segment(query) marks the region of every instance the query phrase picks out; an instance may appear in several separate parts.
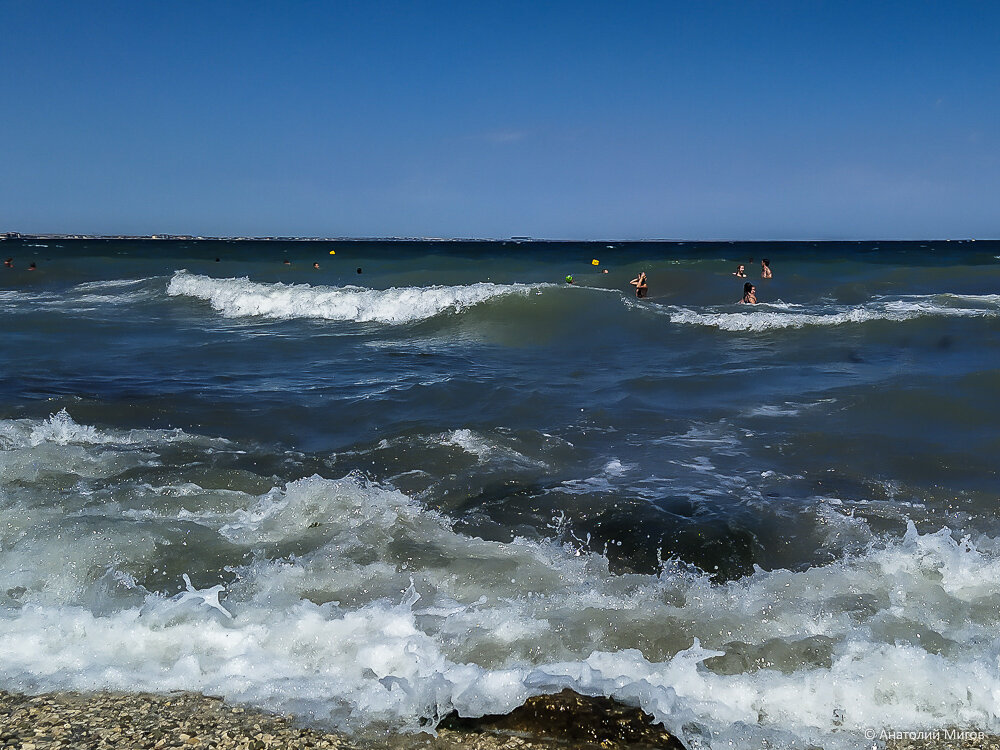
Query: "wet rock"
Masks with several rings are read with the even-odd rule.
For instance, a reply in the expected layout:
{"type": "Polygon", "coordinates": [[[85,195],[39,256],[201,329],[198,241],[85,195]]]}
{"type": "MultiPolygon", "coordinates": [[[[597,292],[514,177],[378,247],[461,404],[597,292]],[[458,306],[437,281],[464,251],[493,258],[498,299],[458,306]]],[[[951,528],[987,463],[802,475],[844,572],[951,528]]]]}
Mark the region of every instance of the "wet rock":
{"type": "Polygon", "coordinates": [[[532,738],[549,739],[572,744],[598,745],[606,748],[621,747],[652,747],[682,749],[683,745],[641,709],[630,707],[608,698],[584,696],[568,689],[557,694],[531,697],[524,705],[505,715],[469,719],[451,715],[442,722],[442,727],[467,731],[514,733],[532,738]]]}

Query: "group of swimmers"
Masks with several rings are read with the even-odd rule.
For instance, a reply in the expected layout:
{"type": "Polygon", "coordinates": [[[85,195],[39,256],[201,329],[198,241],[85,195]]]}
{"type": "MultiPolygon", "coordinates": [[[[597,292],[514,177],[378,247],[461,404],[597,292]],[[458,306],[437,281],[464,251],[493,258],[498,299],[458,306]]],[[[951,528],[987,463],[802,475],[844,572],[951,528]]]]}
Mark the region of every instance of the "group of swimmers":
{"type": "MultiPolygon", "coordinates": [[[[645,272],[640,272],[637,277],[629,282],[635,289],[636,297],[641,299],[648,295],[648,281],[645,272]]],[[[743,296],[739,303],[746,304],[757,304],[756,292],[756,288],[750,281],[744,284],[743,296]]],[[[761,264],[761,279],[772,279],[772,273],[769,259],[762,259],[761,264]]],[[[739,278],[747,278],[745,265],[739,264],[737,270],[732,274],[739,278]]]]}
{"type": "MultiPolygon", "coordinates": [[[[4,266],[8,268],[14,268],[13,260],[12,256],[4,260],[4,266]]],[[[37,267],[36,262],[33,261],[28,264],[27,270],[31,271],[36,270],[37,267]]]]}
{"type": "MultiPolygon", "coordinates": [[[[744,285],[743,296],[739,303],[746,304],[757,304],[756,289],[752,283],[746,282],[744,285]]],[[[772,279],[772,274],[769,259],[761,259],[761,279],[772,279]]],[[[739,278],[746,278],[746,270],[744,264],[739,264],[737,270],[733,275],[739,278]]]]}
{"type": "MultiPolygon", "coordinates": [[[[312,269],[318,270],[320,269],[320,265],[317,261],[312,264],[312,269]]],[[[290,259],[284,259],[282,264],[288,266],[292,265],[290,259]]],[[[362,274],[362,269],[363,268],[359,267],[355,270],[357,274],[362,274]]],[[[220,258],[216,258],[216,262],[219,262],[220,258]]]]}

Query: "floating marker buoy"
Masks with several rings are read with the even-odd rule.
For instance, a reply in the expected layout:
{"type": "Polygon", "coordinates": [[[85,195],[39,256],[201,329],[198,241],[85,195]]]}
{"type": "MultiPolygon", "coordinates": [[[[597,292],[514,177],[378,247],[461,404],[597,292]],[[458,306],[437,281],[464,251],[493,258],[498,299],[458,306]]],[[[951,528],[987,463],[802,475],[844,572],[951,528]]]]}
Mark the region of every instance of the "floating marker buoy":
{"type": "Polygon", "coordinates": [[[592,265],[597,266],[598,266],[600,261],[597,259],[593,259],[592,261],[592,265]]]}
{"type": "Polygon", "coordinates": [[[330,256],[331,255],[335,255],[336,253],[335,249],[334,250],[329,251],[330,256]]]}

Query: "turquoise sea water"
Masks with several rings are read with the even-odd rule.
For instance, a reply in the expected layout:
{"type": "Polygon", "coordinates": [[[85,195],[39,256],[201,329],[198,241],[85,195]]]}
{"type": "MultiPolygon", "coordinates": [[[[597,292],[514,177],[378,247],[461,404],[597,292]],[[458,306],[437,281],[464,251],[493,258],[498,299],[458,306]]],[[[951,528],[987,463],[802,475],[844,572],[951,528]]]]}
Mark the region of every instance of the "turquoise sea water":
{"type": "Polygon", "coordinates": [[[1000,580],[997,458],[1000,438],[1000,242],[846,243],[305,243],[5,241],[0,248],[15,268],[0,268],[0,383],[5,394],[0,420],[0,688],[194,689],[283,711],[355,733],[433,726],[444,713],[501,713],[535,694],[568,687],[641,705],[694,746],[861,746],[866,728],[1000,728],[1000,580]],[[761,305],[741,306],[737,263],[745,264],[761,305]],[[637,301],[628,283],[642,269],[649,277],[649,298],[637,301]],[[775,278],[760,280],[760,258],[769,257],[775,278]]]}

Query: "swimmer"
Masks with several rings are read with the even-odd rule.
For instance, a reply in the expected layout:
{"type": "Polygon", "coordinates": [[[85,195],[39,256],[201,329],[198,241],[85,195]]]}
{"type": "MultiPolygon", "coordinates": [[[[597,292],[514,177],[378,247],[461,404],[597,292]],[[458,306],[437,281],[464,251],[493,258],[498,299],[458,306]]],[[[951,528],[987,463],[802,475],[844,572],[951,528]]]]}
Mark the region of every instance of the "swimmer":
{"type": "Polygon", "coordinates": [[[290,260],[286,259],[282,261],[284,265],[291,265],[291,264],[290,260]]]}
{"type": "Polygon", "coordinates": [[[743,298],[738,302],[744,304],[757,304],[756,291],[754,285],[750,282],[746,282],[744,285],[744,291],[743,298]]]}
{"type": "Polygon", "coordinates": [[[574,280],[572,275],[568,275],[565,277],[565,281],[569,284],[573,284],[574,280]]]}
{"type": "Polygon", "coordinates": [[[739,264],[736,272],[733,273],[733,275],[742,278],[746,278],[745,265],[739,264]]]}
{"type": "Polygon", "coordinates": [[[608,269],[603,269],[603,273],[606,274],[610,273],[609,272],[608,269]]]}
{"type": "Polygon", "coordinates": [[[11,257],[6,259],[5,258],[4,265],[9,268],[13,268],[13,258],[11,257]]]}
{"type": "Polygon", "coordinates": [[[31,262],[28,267],[27,270],[31,271],[36,270],[37,267],[35,262],[31,262]]]}
{"type": "Polygon", "coordinates": [[[320,267],[318,262],[314,262],[313,264],[313,268],[315,269],[319,269],[320,267]]]}
{"type": "Polygon", "coordinates": [[[768,259],[762,259],[761,264],[761,279],[772,279],[772,272],[770,268],[768,259]]]}
{"type": "Polygon", "coordinates": [[[363,268],[359,267],[356,269],[356,273],[358,274],[362,274],[362,269],[363,268]]]}
{"type": "Polygon", "coordinates": [[[643,298],[647,296],[648,290],[647,278],[645,272],[640,272],[638,276],[629,282],[632,285],[636,287],[636,298],[643,298]]]}

